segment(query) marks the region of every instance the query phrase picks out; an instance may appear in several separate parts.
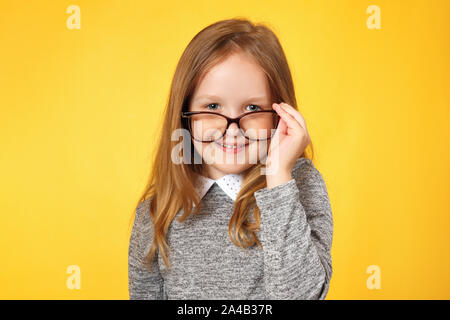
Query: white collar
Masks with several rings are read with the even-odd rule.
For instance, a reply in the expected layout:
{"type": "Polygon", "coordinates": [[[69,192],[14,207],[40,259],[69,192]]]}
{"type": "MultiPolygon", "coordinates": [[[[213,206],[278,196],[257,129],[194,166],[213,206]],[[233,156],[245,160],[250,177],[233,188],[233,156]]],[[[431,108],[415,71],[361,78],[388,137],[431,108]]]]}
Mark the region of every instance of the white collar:
{"type": "Polygon", "coordinates": [[[198,178],[195,182],[195,187],[196,191],[200,197],[201,200],[207,192],[212,186],[215,182],[233,201],[235,201],[238,193],[240,191],[243,179],[243,174],[227,174],[218,179],[214,180],[199,174],[197,174],[198,178]]]}

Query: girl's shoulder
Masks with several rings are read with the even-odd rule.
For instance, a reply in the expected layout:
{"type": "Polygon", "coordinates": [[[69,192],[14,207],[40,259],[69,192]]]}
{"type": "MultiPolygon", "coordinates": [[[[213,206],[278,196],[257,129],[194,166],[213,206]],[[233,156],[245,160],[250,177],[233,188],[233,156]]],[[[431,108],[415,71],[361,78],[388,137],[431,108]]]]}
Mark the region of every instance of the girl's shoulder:
{"type": "Polygon", "coordinates": [[[135,220],[134,225],[135,223],[136,228],[141,230],[143,229],[147,229],[150,225],[151,220],[150,217],[150,207],[151,197],[149,197],[139,203],[136,209],[135,220]]]}

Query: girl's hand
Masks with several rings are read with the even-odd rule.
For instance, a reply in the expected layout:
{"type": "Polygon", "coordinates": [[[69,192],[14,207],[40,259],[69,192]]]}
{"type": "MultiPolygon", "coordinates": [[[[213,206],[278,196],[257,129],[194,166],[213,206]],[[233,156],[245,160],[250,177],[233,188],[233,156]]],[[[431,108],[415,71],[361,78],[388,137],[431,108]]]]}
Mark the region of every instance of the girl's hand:
{"type": "Polygon", "coordinates": [[[267,188],[269,189],[286,182],[292,179],[291,172],[296,161],[302,154],[311,141],[307,129],[305,121],[300,112],[283,102],[279,104],[274,103],[273,108],[280,117],[280,120],[275,133],[271,140],[267,158],[266,159],[266,172],[267,188]]]}

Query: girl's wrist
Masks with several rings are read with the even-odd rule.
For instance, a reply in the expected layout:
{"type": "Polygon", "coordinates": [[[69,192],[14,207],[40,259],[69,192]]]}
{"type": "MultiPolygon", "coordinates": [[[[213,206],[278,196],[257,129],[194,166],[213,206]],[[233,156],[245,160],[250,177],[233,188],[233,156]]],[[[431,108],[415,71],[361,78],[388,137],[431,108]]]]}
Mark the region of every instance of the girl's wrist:
{"type": "Polygon", "coordinates": [[[271,189],[277,186],[285,183],[291,180],[292,179],[291,172],[292,171],[286,170],[279,170],[278,172],[266,175],[266,177],[267,189],[271,189]]]}

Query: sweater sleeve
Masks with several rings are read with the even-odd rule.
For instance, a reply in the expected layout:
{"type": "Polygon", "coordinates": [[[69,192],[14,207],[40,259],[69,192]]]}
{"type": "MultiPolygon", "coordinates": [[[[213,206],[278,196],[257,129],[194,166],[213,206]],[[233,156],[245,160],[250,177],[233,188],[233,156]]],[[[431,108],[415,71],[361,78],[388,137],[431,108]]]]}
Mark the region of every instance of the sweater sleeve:
{"type": "Polygon", "coordinates": [[[327,294],[332,273],[331,254],[333,227],[332,213],[325,183],[320,173],[314,166],[311,160],[306,158],[299,158],[295,164],[292,173],[294,179],[270,189],[264,188],[254,193],[257,206],[260,210],[260,216],[261,220],[259,236],[264,252],[264,275],[266,299],[318,299],[323,300],[327,294]]]}
{"type": "Polygon", "coordinates": [[[148,210],[149,210],[150,197],[144,201],[140,203],[136,211],[136,215],[131,234],[128,253],[128,272],[129,294],[130,300],[158,300],[165,299],[163,278],[161,276],[155,255],[151,263],[149,272],[144,264],[144,257],[149,251],[153,238],[154,231],[148,210]]]}

